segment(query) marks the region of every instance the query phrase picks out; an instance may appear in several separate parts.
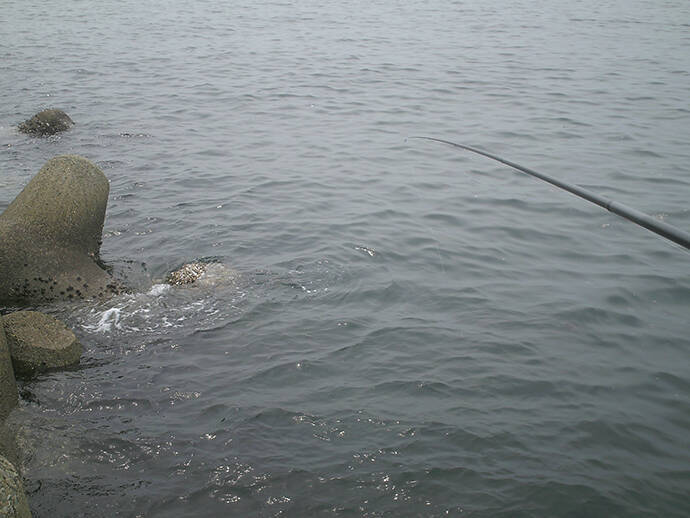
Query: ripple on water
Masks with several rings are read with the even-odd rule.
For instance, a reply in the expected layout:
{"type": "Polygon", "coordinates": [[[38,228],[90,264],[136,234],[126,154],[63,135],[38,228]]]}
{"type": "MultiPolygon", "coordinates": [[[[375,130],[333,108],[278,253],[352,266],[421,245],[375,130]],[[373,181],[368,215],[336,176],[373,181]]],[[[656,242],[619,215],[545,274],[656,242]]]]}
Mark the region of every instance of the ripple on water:
{"type": "Polygon", "coordinates": [[[472,155],[405,139],[420,133],[474,145],[635,206],[682,228],[688,227],[688,128],[685,3],[628,2],[622,18],[618,3],[583,0],[544,10],[543,2],[378,2],[313,4],[308,2],[176,2],[165,6],[129,0],[100,3],[98,11],[64,1],[54,13],[45,2],[6,0],[0,78],[0,209],[4,209],[46,160],[60,153],[81,153],[101,166],[112,183],[101,256],[138,291],[105,301],[39,308],[66,320],[86,347],[82,367],[21,382],[22,403],[11,419],[21,430],[33,516],[270,516],[688,516],[688,311],[687,254],[623,220],[549,186],[472,155]],[[221,258],[242,271],[232,282],[182,287],[158,285],[167,272],[199,257],[221,258]],[[58,137],[37,140],[15,132],[16,123],[53,104],[62,106],[78,124],[58,137]]]}

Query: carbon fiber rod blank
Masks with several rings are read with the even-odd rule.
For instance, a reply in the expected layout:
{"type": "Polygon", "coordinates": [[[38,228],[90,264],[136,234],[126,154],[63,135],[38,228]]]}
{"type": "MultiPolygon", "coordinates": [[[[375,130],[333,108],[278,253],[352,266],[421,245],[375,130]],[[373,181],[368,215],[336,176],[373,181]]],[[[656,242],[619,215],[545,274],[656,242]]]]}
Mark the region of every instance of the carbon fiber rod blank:
{"type": "Polygon", "coordinates": [[[595,193],[576,185],[564,182],[489,153],[472,147],[437,138],[422,136],[414,136],[410,138],[429,140],[445,144],[481,155],[504,164],[510,167],[549,183],[597,205],[684,247],[690,251],[690,234],[638,210],[595,193]]]}

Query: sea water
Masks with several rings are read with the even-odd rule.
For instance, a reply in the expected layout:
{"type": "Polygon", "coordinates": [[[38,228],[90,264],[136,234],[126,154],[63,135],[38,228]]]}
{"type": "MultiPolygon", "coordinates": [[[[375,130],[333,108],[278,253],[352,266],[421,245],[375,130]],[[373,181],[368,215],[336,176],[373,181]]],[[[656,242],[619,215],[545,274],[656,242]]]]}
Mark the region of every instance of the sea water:
{"type": "Polygon", "coordinates": [[[42,306],[74,329],[85,349],[79,369],[46,374],[20,385],[23,399],[10,421],[22,444],[24,476],[34,517],[417,516],[527,517],[686,517],[690,512],[690,256],[686,251],[589,203],[486,159],[410,136],[427,135],[473,145],[637,208],[682,229],[690,231],[690,4],[686,1],[512,1],[494,0],[328,1],[44,2],[8,0],[0,13],[0,210],[4,209],[48,159],[68,152],[88,157],[105,172],[111,185],[101,256],[134,292],[106,300],[42,306]],[[46,107],[63,108],[77,124],[71,131],[48,139],[17,134],[15,125],[46,107]],[[192,260],[220,264],[233,273],[201,285],[162,287],[165,274],[192,260]]]}

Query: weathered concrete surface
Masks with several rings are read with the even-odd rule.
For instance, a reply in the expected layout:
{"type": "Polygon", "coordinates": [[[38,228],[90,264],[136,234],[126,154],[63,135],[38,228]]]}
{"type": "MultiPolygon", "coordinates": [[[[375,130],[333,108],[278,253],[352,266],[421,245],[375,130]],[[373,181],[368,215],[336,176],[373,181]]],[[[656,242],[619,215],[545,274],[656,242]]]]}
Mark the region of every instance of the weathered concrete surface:
{"type": "Polygon", "coordinates": [[[0,320],[5,332],[15,373],[19,376],[31,376],[38,372],[74,365],[79,363],[83,349],[73,332],[66,327],[63,323],[51,316],[36,311],[19,311],[3,316],[0,320]]]}
{"type": "Polygon", "coordinates": [[[16,440],[15,434],[9,430],[7,426],[0,420],[0,456],[3,456],[16,466],[19,466],[20,459],[18,447],[16,440]]]}
{"type": "Polygon", "coordinates": [[[31,515],[21,478],[15,466],[4,457],[0,455],[0,517],[7,518],[30,518],[31,515]]]}
{"type": "Polygon", "coordinates": [[[109,191],[109,183],[104,174],[93,163],[74,154],[51,158],[0,216],[0,304],[22,304],[95,297],[120,292],[121,288],[106,271],[99,266],[99,254],[103,224],[109,191]]]}
{"type": "Polygon", "coordinates": [[[64,111],[57,109],[47,109],[38,113],[31,118],[18,125],[18,131],[35,136],[49,136],[69,129],[74,123],[70,117],[64,111]]]}
{"type": "Polygon", "coordinates": [[[18,403],[18,394],[9,348],[2,325],[0,325],[0,425],[9,413],[18,403]]]}

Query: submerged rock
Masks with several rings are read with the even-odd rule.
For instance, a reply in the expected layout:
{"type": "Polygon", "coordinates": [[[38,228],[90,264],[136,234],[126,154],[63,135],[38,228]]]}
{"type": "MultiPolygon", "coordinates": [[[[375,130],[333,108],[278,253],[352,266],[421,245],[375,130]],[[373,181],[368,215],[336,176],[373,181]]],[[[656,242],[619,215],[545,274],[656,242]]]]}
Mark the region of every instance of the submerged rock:
{"type": "Polygon", "coordinates": [[[109,191],[109,183],[103,172],[87,159],[74,155],[51,158],[0,216],[0,300],[0,304],[16,304],[44,302],[101,296],[122,291],[121,287],[100,265],[99,254],[103,224],[109,191]]]}
{"type": "Polygon", "coordinates": [[[57,109],[47,109],[38,113],[18,126],[18,131],[35,136],[49,136],[69,129],[74,123],[70,117],[64,111],[57,109]]]}
{"type": "Polygon", "coordinates": [[[190,284],[194,282],[202,276],[206,270],[208,264],[196,262],[194,263],[189,263],[184,265],[180,268],[168,274],[166,278],[166,283],[173,285],[177,285],[190,284]]]}
{"type": "Polygon", "coordinates": [[[31,515],[26,496],[20,475],[14,465],[4,457],[0,455],[0,515],[4,518],[30,518],[31,515]]]}
{"type": "Polygon", "coordinates": [[[239,274],[234,270],[221,263],[215,262],[192,262],[184,265],[180,268],[168,274],[165,281],[168,284],[175,286],[187,285],[192,284],[196,286],[200,286],[211,287],[219,285],[227,284],[236,280],[239,274]]]}
{"type": "Polygon", "coordinates": [[[66,327],[63,323],[51,316],[36,311],[19,311],[3,316],[0,320],[5,332],[14,370],[18,376],[31,376],[38,372],[78,364],[82,353],[82,347],[73,332],[66,327]]]}
{"type": "Polygon", "coordinates": [[[18,404],[18,393],[10,353],[4,330],[2,325],[0,325],[0,423],[4,420],[12,409],[18,404]]]}

